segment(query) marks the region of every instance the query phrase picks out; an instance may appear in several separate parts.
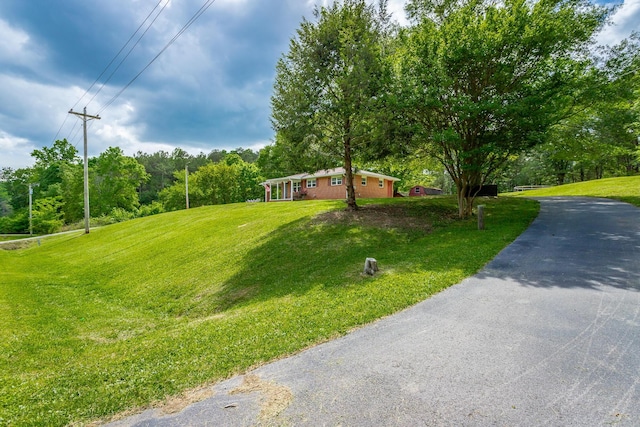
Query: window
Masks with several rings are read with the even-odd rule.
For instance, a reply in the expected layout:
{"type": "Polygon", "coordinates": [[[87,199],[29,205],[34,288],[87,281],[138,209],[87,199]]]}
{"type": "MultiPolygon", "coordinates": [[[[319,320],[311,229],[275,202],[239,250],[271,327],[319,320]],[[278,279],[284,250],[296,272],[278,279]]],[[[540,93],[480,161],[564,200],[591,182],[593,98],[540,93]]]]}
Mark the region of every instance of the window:
{"type": "Polygon", "coordinates": [[[366,176],[362,176],[361,179],[361,184],[362,186],[366,186],[367,184],[367,178],[366,176]]]}
{"type": "Polygon", "coordinates": [[[379,179],[379,188],[384,188],[384,179],[379,179]]]}
{"type": "Polygon", "coordinates": [[[420,187],[416,187],[414,191],[417,195],[418,194],[420,193],[420,187]]]}
{"type": "Polygon", "coordinates": [[[293,192],[299,192],[301,189],[301,182],[299,181],[295,182],[293,182],[293,192]]]}
{"type": "Polygon", "coordinates": [[[312,179],[307,179],[306,182],[306,187],[309,188],[315,188],[317,184],[316,183],[316,179],[314,178],[312,179]]]}
{"type": "Polygon", "coordinates": [[[331,177],[331,186],[337,186],[342,185],[342,178],[341,176],[339,177],[331,177]]]}

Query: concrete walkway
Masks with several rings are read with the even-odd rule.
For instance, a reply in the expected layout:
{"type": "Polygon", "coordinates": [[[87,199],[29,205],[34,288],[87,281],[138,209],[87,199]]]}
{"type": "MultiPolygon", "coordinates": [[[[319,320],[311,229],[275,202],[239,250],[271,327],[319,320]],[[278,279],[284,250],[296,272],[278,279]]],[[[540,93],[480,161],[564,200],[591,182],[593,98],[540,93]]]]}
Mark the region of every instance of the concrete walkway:
{"type": "Polygon", "coordinates": [[[501,253],[477,275],[409,309],[369,325],[346,336],[218,384],[208,390],[213,396],[170,415],[153,409],[113,424],[117,426],[236,426],[267,425],[320,426],[563,426],[640,425],[640,209],[627,204],[603,199],[571,198],[544,198],[540,216],[525,233],[501,253]]]}

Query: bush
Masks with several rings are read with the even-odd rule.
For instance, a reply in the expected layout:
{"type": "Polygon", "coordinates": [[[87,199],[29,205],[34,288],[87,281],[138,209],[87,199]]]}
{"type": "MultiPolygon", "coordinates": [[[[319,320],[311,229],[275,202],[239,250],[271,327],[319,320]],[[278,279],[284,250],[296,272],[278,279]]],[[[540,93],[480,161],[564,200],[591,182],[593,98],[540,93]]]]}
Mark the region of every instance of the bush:
{"type": "Polygon", "coordinates": [[[33,207],[32,216],[32,225],[34,234],[50,234],[60,231],[64,223],[62,209],[62,199],[59,197],[49,197],[42,199],[36,201],[33,207]]]}
{"type": "Polygon", "coordinates": [[[154,215],[165,212],[163,205],[160,202],[154,201],[150,204],[141,206],[138,212],[137,217],[144,217],[154,215]]]}
{"type": "Polygon", "coordinates": [[[25,209],[17,212],[12,216],[0,217],[0,233],[4,234],[8,234],[29,233],[29,228],[28,213],[25,209]]]}

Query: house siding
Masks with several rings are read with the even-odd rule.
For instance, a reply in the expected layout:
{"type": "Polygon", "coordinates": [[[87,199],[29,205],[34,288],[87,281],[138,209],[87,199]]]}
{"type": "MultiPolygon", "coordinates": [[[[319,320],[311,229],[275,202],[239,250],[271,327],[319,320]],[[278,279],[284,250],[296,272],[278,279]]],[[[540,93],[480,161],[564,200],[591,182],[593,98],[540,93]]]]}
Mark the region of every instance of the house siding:
{"type": "MultiPolygon", "coordinates": [[[[309,188],[306,174],[294,175],[290,177],[275,178],[264,183],[265,187],[265,201],[272,201],[271,195],[278,188],[282,189],[286,187],[286,198],[281,200],[291,200],[291,181],[299,181],[302,195],[295,193],[293,199],[295,200],[300,198],[321,200],[324,199],[345,200],[347,196],[346,193],[346,177],[342,168],[336,168],[335,173],[327,173],[321,176],[317,174],[312,175],[308,178],[313,179],[315,175],[316,186],[309,188]],[[332,178],[342,177],[342,183],[339,185],[331,185],[332,178]]],[[[393,186],[397,178],[382,176],[364,171],[364,174],[354,173],[353,177],[355,194],[357,198],[391,198],[394,194],[393,186]],[[366,185],[362,185],[363,178],[366,178],[366,185]],[[383,181],[383,187],[379,185],[381,178],[383,181]]]]}
{"type": "MultiPolygon", "coordinates": [[[[306,199],[346,199],[346,183],[344,177],[342,185],[331,186],[331,177],[316,178],[316,188],[306,188],[306,180],[303,180],[303,188],[307,193],[306,199]]],[[[393,181],[389,180],[384,180],[384,187],[380,189],[378,179],[374,178],[368,177],[366,186],[362,186],[361,182],[363,178],[359,175],[354,175],[354,187],[357,198],[378,198],[393,197],[393,181]]]]}
{"type": "MultiPolygon", "coordinates": [[[[341,185],[331,186],[331,177],[321,177],[316,179],[316,188],[307,188],[307,194],[306,199],[346,199],[346,186],[343,178],[343,182],[341,185]]],[[[306,179],[304,184],[306,189],[306,179]]]]}

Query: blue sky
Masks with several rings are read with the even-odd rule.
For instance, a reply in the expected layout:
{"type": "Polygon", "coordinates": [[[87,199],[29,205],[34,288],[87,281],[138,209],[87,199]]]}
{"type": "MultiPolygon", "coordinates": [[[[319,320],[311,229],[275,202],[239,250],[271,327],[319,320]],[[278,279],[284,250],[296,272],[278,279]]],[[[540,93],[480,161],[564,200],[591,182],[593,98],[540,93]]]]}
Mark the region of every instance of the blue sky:
{"type": "MultiPolygon", "coordinates": [[[[81,121],[67,112],[72,108],[80,112],[86,105],[88,114],[100,113],[102,120],[89,122],[89,156],[95,156],[110,146],[120,146],[128,156],[140,151],[150,153],[180,147],[193,154],[240,147],[258,149],[271,142],[273,135],[270,123],[270,101],[277,59],[285,52],[303,17],[311,20],[314,4],[327,4],[327,0],[218,0],[106,109],[109,101],[155,57],[200,8],[206,0],[0,0],[0,167],[18,168],[32,165],[31,150],[52,144],[55,139],[66,138],[82,152],[81,121]],[[92,99],[97,90],[111,73],[120,57],[87,96],[80,98],[157,4],[154,16],[165,6],[153,25],[100,92],[92,99]]],[[[625,0],[614,17],[614,24],[599,36],[602,43],[614,44],[634,30],[640,30],[640,0],[625,0]]],[[[389,5],[395,19],[404,24],[403,0],[390,0],[389,5]]]]}

